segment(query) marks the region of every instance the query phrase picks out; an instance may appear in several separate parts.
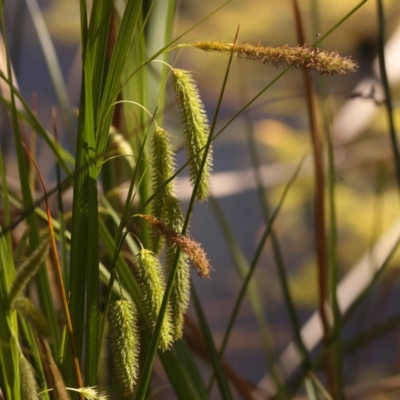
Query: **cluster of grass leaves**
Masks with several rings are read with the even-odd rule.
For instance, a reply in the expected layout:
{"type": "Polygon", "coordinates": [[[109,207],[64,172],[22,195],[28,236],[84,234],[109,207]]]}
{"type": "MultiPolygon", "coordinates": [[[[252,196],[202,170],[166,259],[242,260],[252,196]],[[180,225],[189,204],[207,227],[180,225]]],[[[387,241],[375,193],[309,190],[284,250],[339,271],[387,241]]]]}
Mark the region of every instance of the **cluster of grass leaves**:
{"type": "MultiPolygon", "coordinates": [[[[158,315],[152,315],[151,329],[142,323],[138,332],[134,325],[131,331],[139,335],[142,358],[132,376],[125,378],[129,388],[118,389],[98,380],[103,373],[101,352],[107,344],[107,316],[111,303],[111,316],[118,330],[116,342],[134,324],[133,317],[145,320],[148,312],[142,301],[145,285],[141,285],[136,255],[144,256],[153,243],[146,219],[132,218],[133,214],[149,214],[157,195],[169,193],[168,185],[189,164],[193,190],[187,211],[174,237],[186,238],[196,200],[206,200],[212,142],[267,90],[290,70],[291,64],[249,101],[217,132],[216,127],[236,45],[229,47],[226,70],[210,128],[206,123],[203,108],[188,122],[193,104],[200,100],[194,88],[190,93],[195,100],[189,105],[178,81],[184,72],[173,68],[174,84],[184,121],[185,136],[200,125],[207,133],[187,155],[187,162],[154,191],[152,173],[158,157],[150,152],[153,123],[163,127],[165,106],[171,100],[169,89],[171,68],[165,63],[183,35],[172,39],[172,29],[176,5],[174,0],[113,2],[94,1],[90,9],[84,0],[80,1],[82,66],[79,113],[76,121],[67,99],[65,87],[53,46],[36,1],[28,0],[27,4],[40,40],[57,95],[65,129],[75,131],[73,152],[69,152],[57,139],[57,123],[55,118],[52,132],[47,131],[19,91],[12,73],[3,3],[1,7],[1,27],[5,43],[4,58],[7,62],[7,70],[1,72],[1,87],[9,89],[10,95],[3,93],[0,99],[10,115],[21,190],[17,193],[8,187],[4,154],[0,153],[0,168],[4,223],[0,241],[0,387],[6,399],[24,399],[29,391],[39,391],[41,398],[67,398],[66,388],[74,388],[77,396],[104,398],[100,392],[88,392],[90,387],[103,386],[109,388],[111,396],[123,396],[138,379],[133,396],[137,399],[146,399],[154,363],[178,270],[182,248],[176,245],[169,257],[171,264],[164,290],[159,298],[158,315]],[[42,180],[43,200],[34,201],[35,180],[31,179],[32,171],[40,172],[23,134],[27,126],[51,149],[54,156],[58,183],[55,189],[46,188],[42,180]],[[129,189],[122,208],[113,198],[113,193],[119,193],[121,180],[129,179],[129,189]],[[14,251],[12,229],[20,224],[25,224],[26,232],[18,247],[14,251]],[[73,188],[72,214],[64,213],[63,193],[68,186],[73,188]],[[57,213],[51,214],[47,199],[49,193],[58,193],[57,213]],[[33,275],[37,292],[36,307],[28,298],[35,298],[33,286],[25,289],[33,275]],[[12,207],[21,210],[22,217],[12,221],[12,207]],[[51,258],[45,255],[50,240],[51,258]],[[55,298],[62,301],[58,308],[55,298]],[[111,153],[112,136],[115,144],[111,153]]],[[[199,298],[193,286],[191,291],[204,347],[213,370],[213,377],[207,386],[185,339],[176,341],[170,349],[158,353],[174,392],[179,399],[209,399],[215,379],[222,399],[234,399],[232,386],[241,391],[222,360],[244,297],[247,293],[258,322],[267,364],[274,384],[276,399],[290,399],[303,384],[310,398],[328,397],[343,398],[341,328],[353,311],[341,316],[336,298],[337,282],[335,195],[333,153],[328,134],[326,142],[328,148],[327,185],[323,183],[322,146],[316,128],[316,112],[309,71],[304,70],[316,174],[316,227],[318,266],[319,308],[324,330],[322,351],[316,361],[312,360],[305,344],[282,258],[282,251],[272,226],[302,166],[298,166],[282,192],[277,207],[270,211],[267,204],[253,135],[248,134],[248,143],[266,226],[251,262],[247,262],[234,238],[217,199],[210,197],[211,204],[243,280],[220,348],[216,347],[199,298]],[[271,239],[281,289],[289,317],[295,345],[301,360],[301,375],[295,384],[287,385],[276,362],[270,339],[270,329],[263,314],[260,297],[253,276],[267,239],[271,239]],[[328,379],[328,392],[314,374],[321,359],[325,359],[328,379]],[[330,312],[327,316],[326,303],[330,304],[330,312]]],[[[313,45],[320,43],[368,1],[363,0],[313,45]]],[[[296,1],[292,0],[299,42],[303,44],[301,19],[296,1]]],[[[120,371],[117,362],[106,378],[108,382],[124,374],[122,359],[120,371]]],[[[397,246],[397,241],[382,266],[376,273],[370,285],[378,278],[397,246]]],[[[127,357],[133,356],[136,368],[137,352],[126,351],[127,357]]],[[[185,85],[193,85],[193,81],[183,74],[185,85]]],[[[246,51],[260,51],[254,46],[246,46],[246,51]]],[[[391,123],[391,139],[395,143],[394,127],[391,123]]],[[[136,337],[128,336],[128,343],[136,343],[136,337]]],[[[249,388],[240,392],[250,396],[249,388]]],[[[301,51],[308,56],[316,51],[301,51]]]]}

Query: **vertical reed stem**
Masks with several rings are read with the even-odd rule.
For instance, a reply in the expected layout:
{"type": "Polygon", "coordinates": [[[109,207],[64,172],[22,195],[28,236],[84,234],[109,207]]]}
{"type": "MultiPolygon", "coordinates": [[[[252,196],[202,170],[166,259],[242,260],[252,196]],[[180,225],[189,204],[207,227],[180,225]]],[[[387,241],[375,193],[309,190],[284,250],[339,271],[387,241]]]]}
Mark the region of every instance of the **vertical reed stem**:
{"type": "MultiPolygon", "coordinates": [[[[305,84],[307,107],[314,161],[315,179],[315,195],[314,202],[315,206],[314,221],[314,227],[317,257],[318,277],[319,311],[323,326],[323,341],[326,346],[329,341],[330,329],[324,304],[328,304],[328,275],[326,255],[326,242],[324,202],[324,179],[322,149],[321,137],[318,128],[315,103],[310,71],[303,70],[303,75],[305,84]]],[[[297,2],[296,0],[291,0],[294,16],[298,40],[300,46],[305,44],[305,40],[301,17],[297,2]]],[[[335,384],[331,356],[328,351],[325,363],[329,392],[334,393],[335,384]]]]}

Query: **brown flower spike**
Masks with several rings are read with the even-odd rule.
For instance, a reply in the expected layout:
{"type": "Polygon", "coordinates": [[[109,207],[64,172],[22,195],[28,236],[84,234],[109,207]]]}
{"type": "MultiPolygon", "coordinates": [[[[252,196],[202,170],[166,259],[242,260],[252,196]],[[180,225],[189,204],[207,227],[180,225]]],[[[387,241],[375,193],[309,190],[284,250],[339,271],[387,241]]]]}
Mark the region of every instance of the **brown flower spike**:
{"type": "Polygon", "coordinates": [[[176,245],[180,248],[181,251],[188,255],[194,267],[201,278],[208,278],[209,276],[211,267],[204,251],[199,244],[192,239],[187,235],[176,232],[171,229],[161,220],[152,215],[140,215],[140,217],[146,220],[152,227],[152,228],[162,236],[169,246],[176,245]]]}
{"type": "MultiPolygon", "coordinates": [[[[326,52],[314,47],[309,48],[304,46],[291,47],[287,45],[279,47],[266,47],[244,43],[240,44],[226,43],[214,41],[208,42],[198,42],[189,46],[208,51],[212,51],[230,54],[232,51],[237,54],[238,58],[243,58],[247,60],[257,60],[265,64],[272,65],[278,67],[284,65],[291,66],[298,69],[304,69],[313,70],[323,75],[344,74],[357,71],[358,65],[348,57],[342,57],[336,52],[326,52]]],[[[183,47],[188,45],[181,45],[183,47]]]]}

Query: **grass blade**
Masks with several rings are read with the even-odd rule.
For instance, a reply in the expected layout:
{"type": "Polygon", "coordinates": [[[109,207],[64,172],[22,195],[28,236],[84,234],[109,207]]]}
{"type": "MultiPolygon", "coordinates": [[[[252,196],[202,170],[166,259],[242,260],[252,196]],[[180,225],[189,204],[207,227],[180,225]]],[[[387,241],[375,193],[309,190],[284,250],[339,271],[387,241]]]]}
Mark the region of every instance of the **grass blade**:
{"type": "Polygon", "coordinates": [[[385,24],[383,4],[381,0],[377,0],[377,8],[379,32],[378,35],[378,48],[379,70],[385,94],[385,104],[389,126],[390,139],[394,157],[396,171],[399,188],[400,188],[400,155],[397,142],[397,136],[394,122],[392,98],[389,85],[386,68],[384,46],[385,46],[384,39],[385,24]]]}
{"type": "Polygon", "coordinates": [[[251,278],[254,272],[266,241],[270,234],[272,229],[273,223],[279,213],[288,192],[291,186],[295,181],[302,166],[304,159],[304,157],[298,166],[295,171],[291,179],[286,186],[282,195],[279,201],[278,205],[271,216],[267,227],[263,234],[257,249],[250,265],[250,268],[245,278],[238,296],[228,323],[219,353],[219,356],[222,357],[227,345],[229,337],[239,310],[243,299],[248,287],[251,278]]]}
{"type": "Polygon", "coordinates": [[[194,304],[199,322],[212,364],[222,399],[227,400],[234,400],[230,390],[226,375],[223,370],[221,366],[220,359],[213,341],[211,333],[201,306],[200,301],[195,290],[192,285],[191,291],[194,304]]]}

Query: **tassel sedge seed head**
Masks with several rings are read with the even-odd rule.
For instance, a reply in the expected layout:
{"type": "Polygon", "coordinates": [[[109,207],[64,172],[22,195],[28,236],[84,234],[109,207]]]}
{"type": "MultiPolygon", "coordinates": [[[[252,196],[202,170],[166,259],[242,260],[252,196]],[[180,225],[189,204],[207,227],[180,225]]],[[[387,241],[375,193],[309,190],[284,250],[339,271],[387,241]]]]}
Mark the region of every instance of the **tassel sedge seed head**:
{"type": "MultiPolygon", "coordinates": [[[[183,334],[184,316],[188,308],[190,296],[190,280],[189,261],[188,257],[185,253],[181,253],[178,263],[175,278],[173,284],[170,298],[171,310],[171,318],[173,330],[173,336],[174,340],[178,340],[182,338],[183,334]]],[[[169,276],[172,265],[175,259],[176,245],[168,247],[166,255],[166,266],[167,276],[169,276]]]]}
{"type": "MultiPolygon", "coordinates": [[[[153,173],[152,179],[153,183],[153,191],[157,194],[152,203],[152,214],[161,219],[167,221],[167,223],[178,230],[180,229],[183,222],[183,217],[179,201],[176,197],[175,192],[175,179],[169,182],[165,185],[164,183],[175,173],[175,150],[170,141],[170,136],[166,131],[161,128],[157,128],[153,135],[152,144],[152,151],[153,173]]],[[[152,249],[157,254],[161,251],[162,245],[162,238],[151,227],[152,233],[152,249]]]]}
{"type": "MultiPolygon", "coordinates": [[[[142,300],[145,311],[145,315],[149,328],[154,331],[164,295],[165,289],[165,283],[162,269],[158,257],[152,252],[146,249],[142,249],[137,257],[137,270],[138,280],[142,290],[142,300]]],[[[170,308],[167,308],[167,312],[164,316],[163,322],[161,328],[161,332],[159,344],[159,348],[162,352],[168,350],[172,344],[172,330],[170,316],[170,308]]]]}
{"type": "MultiPolygon", "coordinates": [[[[207,144],[209,132],[208,121],[204,107],[199,95],[197,87],[190,74],[186,71],[178,69],[173,69],[173,86],[179,106],[184,130],[184,143],[187,156],[189,161],[190,179],[193,185],[194,185],[200,172],[204,152],[204,148],[207,144]]],[[[206,163],[202,172],[196,198],[199,202],[207,199],[209,195],[209,183],[212,167],[212,150],[210,146],[206,159],[206,163]]]]}
{"type": "Polygon", "coordinates": [[[133,392],[133,388],[137,381],[139,368],[139,352],[140,346],[139,335],[137,331],[137,311],[128,300],[123,299],[117,301],[111,305],[109,314],[110,328],[110,339],[115,369],[117,374],[117,378],[123,390],[124,396],[133,392]]]}
{"type": "Polygon", "coordinates": [[[21,352],[20,359],[20,366],[19,370],[20,374],[20,379],[21,385],[20,383],[21,398],[25,400],[37,400],[39,397],[39,387],[35,375],[35,371],[31,364],[25,357],[21,352]]]}
{"type": "Polygon", "coordinates": [[[322,75],[347,74],[345,73],[354,72],[358,69],[358,65],[349,57],[342,57],[336,52],[326,52],[316,48],[303,46],[291,47],[287,45],[279,47],[266,47],[244,43],[240,44],[226,43],[214,41],[208,42],[199,42],[192,45],[194,47],[206,51],[212,51],[229,54],[233,51],[239,58],[243,58],[247,60],[254,60],[277,67],[284,65],[293,67],[299,69],[313,70],[322,75]]]}

